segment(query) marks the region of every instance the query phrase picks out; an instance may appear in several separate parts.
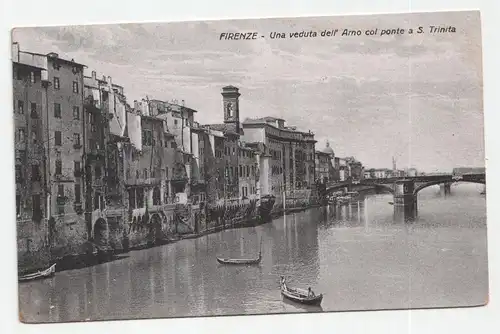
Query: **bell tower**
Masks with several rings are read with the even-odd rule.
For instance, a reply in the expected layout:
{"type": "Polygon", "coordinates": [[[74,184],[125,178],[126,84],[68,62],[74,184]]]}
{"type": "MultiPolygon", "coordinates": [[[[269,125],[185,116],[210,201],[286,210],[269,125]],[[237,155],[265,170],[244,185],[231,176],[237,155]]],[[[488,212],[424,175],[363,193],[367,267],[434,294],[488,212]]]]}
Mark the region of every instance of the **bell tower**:
{"type": "Polygon", "coordinates": [[[223,103],[224,115],[224,124],[230,124],[234,125],[234,129],[238,134],[240,131],[239,103],[239,98],[240,94],[238,88],[233,86],[227,86],[222,88],[223,103]]]}

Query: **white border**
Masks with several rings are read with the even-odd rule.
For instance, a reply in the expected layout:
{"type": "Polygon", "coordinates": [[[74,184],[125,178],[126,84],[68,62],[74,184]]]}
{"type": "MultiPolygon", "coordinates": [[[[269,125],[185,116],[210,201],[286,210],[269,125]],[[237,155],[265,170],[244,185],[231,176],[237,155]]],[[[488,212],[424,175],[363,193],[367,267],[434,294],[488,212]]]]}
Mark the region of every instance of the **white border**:
{"type": "Polygon", "coordinates": [[[495,202],[498,186],[498,156],[495,146],[498,105],[499,69],[500,53],[497,47],[500,29],[500,7],[497,1],[459,0],[422,0],[418,1],[388,0],[353,0],[340,2],[304,0],[273,1],[269,0],[236,1],[220,0],[179,1],[145,0],[134,1],[72,0],[4,0],[2,4],[1,35],[0,80],[1,132],[5,134],[0,146],[2,185],[1,201],[2,215],[0,242],[2,252],[1,297],[1,327],[3,333],[38,333],[47,331],[53,333],[147,333],[184,332],[251,333],[274,332],[293,333],[297,332],[350,333],[496,333],[500,327],[498,320],[500,316],[497,285],[500,280],[498,273],[499,252],[497,240],[500,236],[499,206],[495,202]],[[240,18],[386,13],[459,10],[480,9],[482,19],[485,123],[487,167],[487,185],[490,299],[489,306],[481,308],[411,311],[388,311],[260,316],[124,321],[46,325],[23,325],[18,322],[17,300],[16,261],[13,166],[12,97],[10,58],[10,29],[15,26],[57,25],[151,21],[171,21],[240,18]]]}

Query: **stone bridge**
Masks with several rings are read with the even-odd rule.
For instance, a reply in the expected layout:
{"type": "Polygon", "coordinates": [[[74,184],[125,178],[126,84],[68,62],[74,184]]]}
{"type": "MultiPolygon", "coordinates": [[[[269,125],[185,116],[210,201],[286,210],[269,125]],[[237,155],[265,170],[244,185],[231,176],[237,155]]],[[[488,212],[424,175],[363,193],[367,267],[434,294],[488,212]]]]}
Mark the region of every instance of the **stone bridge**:
{"type": "Polygon", "coordinates": [[[378,190],[384,190],[393,194],[394,198],[394,208],[395,218],[402,218],[406,221],[415,219],[417,215],[417,196],[420,191],[428,187],[436,185],[442,185],[445,195],[451,192],[451,183],[462,182],[486,184],[485,172],[479,174],[469,174],[457,175],[449,174],[426,176],[383,178],[365,179],[357,181],[352,180],[328,184],[326,188],[326,193],[331,193],[343,189],[354,190],[361,187],[369,187],[378,190]]]}

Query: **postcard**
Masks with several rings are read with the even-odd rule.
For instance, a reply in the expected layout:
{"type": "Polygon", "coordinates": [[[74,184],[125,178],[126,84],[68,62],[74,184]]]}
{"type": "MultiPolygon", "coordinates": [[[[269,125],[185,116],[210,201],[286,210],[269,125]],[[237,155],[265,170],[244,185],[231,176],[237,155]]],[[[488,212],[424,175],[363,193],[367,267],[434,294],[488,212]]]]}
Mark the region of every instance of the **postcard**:
{"type": "Polygon", "coordinates": [[[486,305],[488,298],[488,272],[481,24],[479,11],[442,12],[184,22],[17,28],[12,31],[13,111],[15,134],[16,215],[20,321],[34,323],[314,312],[465,307],[486,305]]]}

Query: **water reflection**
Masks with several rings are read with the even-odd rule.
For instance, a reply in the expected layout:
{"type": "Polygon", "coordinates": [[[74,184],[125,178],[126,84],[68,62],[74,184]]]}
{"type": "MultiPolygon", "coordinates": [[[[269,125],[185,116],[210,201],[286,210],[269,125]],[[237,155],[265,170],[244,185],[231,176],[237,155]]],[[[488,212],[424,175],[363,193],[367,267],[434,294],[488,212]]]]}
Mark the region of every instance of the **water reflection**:
{"type": "Polygon", "coordinates": [[[329,206],[281,217],[266,225],[226,231],[147,250],[130,252],[129,257],[92,267],[60,272],[53,279],[19,284],[21,313],[26,321],[77,321],[82,320],[166,317],[254,313],[299,312],[467,305],[480,304],[486,300],[488,289],[487,279],[486,226],[485,198],[477,192],[458,187],[453,189],[450,197],[438,197],[432,188],[423,190],[419,197],[419,218],[414,224],[399,224],[392,221],[393,207],[387,203],[392,200],[392,195],[374,195],[364,196],[347,206],[329,206]],[[282,298],[279,288],[279,278],[282,274],[288,276],[291,286],[312,287],[316,293],[325,293],[321,308],[304,307],[282,298]],[[241,257],[257,257],[261,238],[263,246],[260,266],[238,267],[217,264],[216,256],[241,257]]]}

